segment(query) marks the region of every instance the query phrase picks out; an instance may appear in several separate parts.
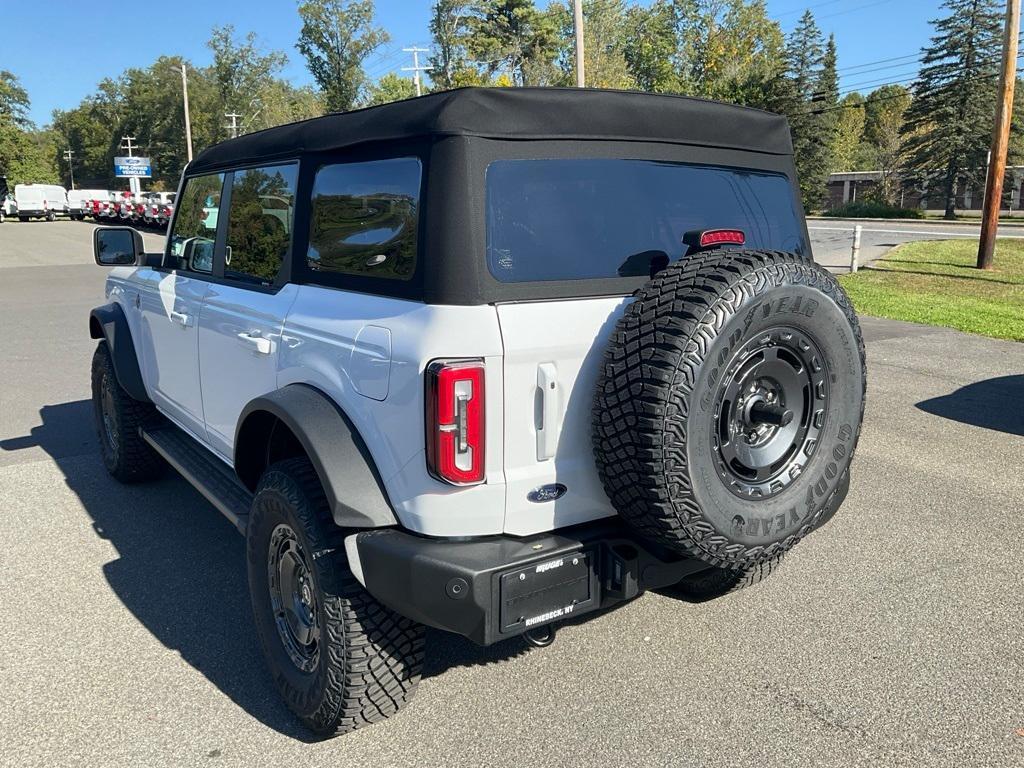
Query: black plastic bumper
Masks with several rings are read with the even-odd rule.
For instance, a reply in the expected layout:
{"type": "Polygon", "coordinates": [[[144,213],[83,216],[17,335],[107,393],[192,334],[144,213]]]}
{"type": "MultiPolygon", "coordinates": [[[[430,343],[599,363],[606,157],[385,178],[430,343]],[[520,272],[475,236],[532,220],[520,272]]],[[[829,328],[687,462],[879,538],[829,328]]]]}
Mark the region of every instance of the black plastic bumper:
{"type": "MultiPolygon", "coordinates": [[[[621,519],[617,517],[528,537],[498,536],[461,540],[427,538],[397,529],[375,529],[356,534],[356,544],[365,587],[377,599],[400,614],[430,626],[460,634],[484,646],[540,626],[584,614],[635,597],[643,591],[672,585],[688,575],[708,568],[706,564],[654,546],[637,538],[621,519]]],[[[817,525],[818,529],[830,521],[846,497],[850,482],[847,474],[817,525]]]]}
{"type": "Polygon", "coordinates": [[[543,625],[574,617],[636,596],[644,590],[672,585],[687,575],[707,568],[706,564],[653,549],[633,536],[619,519],[612,519],[529,537],[496,536],[463,541],[427,538],[396,529],[381,529],[357,534],[356,543],[365,586],[373,596],[397,612],[424,624],[459,634],[486,646],[543,625]]]}

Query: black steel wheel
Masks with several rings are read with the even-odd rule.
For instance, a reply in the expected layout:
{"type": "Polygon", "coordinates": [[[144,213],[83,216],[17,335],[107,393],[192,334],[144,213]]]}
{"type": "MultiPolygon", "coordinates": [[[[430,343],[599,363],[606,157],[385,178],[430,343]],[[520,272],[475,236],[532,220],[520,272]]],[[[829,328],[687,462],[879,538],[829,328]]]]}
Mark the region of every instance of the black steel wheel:
{"type": "Polygon", "coordinates": [[[783,491],[797,478],[824,429],[829,387],[825,358],[811,334],[794,327],[782,326],[768,328],[749,340],[734,353],[718,386],[713,417],[718,425],[711,437],[711,447],[717,459],[719,475],[732,492],[743,498],[767,498],[783,491]]]}
{"type": "Polygon", "coordinates": [[[712,251],[691,256],[664,269],[638,292],[612,334],[598,381],[593,414],[593,445],[598,472],[614,508],[642,535],[720,568],[742,571],[778,558],[831,516],[844,492],[862,421],[866,381],[864,350],[854,310],[835,278],[799,254],[767,251],[712,251]]]}
{"type": "Polygon", "coordinates": [[[319,603],[312,570],[306,553],[293,529],[288,524],[280,524],[271,532],[267,560],[269,597],[279,638],[292,661],[301,672],[311,672],[319,661],[320,647],[319,603]]]}

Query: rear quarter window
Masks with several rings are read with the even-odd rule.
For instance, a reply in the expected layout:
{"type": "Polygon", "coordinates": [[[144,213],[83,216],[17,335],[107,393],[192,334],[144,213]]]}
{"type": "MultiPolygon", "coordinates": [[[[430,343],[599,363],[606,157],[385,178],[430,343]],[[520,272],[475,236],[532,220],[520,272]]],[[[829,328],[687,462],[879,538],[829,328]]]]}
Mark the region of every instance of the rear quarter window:
{"type": "Polygon", "coordinates": [[[333,273],[409,281],[415,271],[417,248],[420,193],[422,168],[418,158],[406,157],[372,161],[325,165],[316,174],[312,195],[310,232],[307,265],[314,272],[333,273]]]}
{"type": "Polygon", "coordinates": [[[687,248],[681,241],[686,232],[709,229],[741,229],[746,235],[746,248],[783,250],[803,254],[807,251],[802,219],[791,182],[785,175],[732,168],[643,160],[611,159],[532,159],[492,161],[486,172],[487,259],[489,271],[500,282],[556,281],[642,276],[648,274],[652,259],[675,261],[685,256],[687,248]]]}

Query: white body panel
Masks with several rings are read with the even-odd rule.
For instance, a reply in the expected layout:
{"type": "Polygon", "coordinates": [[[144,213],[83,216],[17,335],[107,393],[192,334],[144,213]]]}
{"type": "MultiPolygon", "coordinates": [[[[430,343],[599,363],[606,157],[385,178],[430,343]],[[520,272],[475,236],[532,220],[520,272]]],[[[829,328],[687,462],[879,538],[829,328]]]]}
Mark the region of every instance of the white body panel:
{"type": "Polygon", "coordinates": [[[596,382],[606,343],[629,298],[612,297],[497,305],[504,346],[504,372],[505,474],[507,490],[505,532],[522,535],[545,531],[616,514],[599,482],[591,444],[591,418],[596,382]],[[565,494],[553,501],[530,502],[527,495],[537,488],[558,483],[566,487],[565,494]]]}
{"type": "Polygon", "coordinates": [[[495,534],[503,531],[505,500],[503,453],[501,338],[494,306],[433,306],[415,302],[310,286],[300,286],[282,335],[278,387],[305,382],[323,391],[347,414],[365,441],[401,523],[412,530],[435,536],[462,536],[495,534]],[[486,483],[477,486],[455,487],[436,480],[427,473],[425,457],[424,369],[432,359],[467,357],[486,359],[486,483]],[[390,359],[385,359],[385,339],[390,339],[390,359]]]}
{"type": "Polygon", "coordinates": [[[277,373],[282,329],[288,312],[299,291],[298,286],[288,285],[276,293],[267,293],[240,287],[210,283],[200,314],[198,335],[199,369],[201,373],[203,414],[210,447],[224,459],[230,461],[233,456],[235,431],[242,409],[253,399],[277,389],[277,373]]]}
{"type": "Polygon", "coordinates": [[[146,268],[120,268],[112,270],[107,293],[125,309],[139,353],[147,390],[159,409],[227,463],[233,462],[235,432],[242,409],[254,398],[292,384],[308,384],[324,392],[346,413],[364,440],[402,526],[433,536],[527,535],[614,515],[597,475],[591,448],[591,405],[605,343],[629,298],[603,298],[474,306],[440,306],[307,285],[287,285],[275,294],[146,268]],[[468,487],[450,486],[428,475],[425,456],[425,368],[432,360],[482,357],[486,368],[486,482],[468,487]],[[539,502],[527,500],[531,490],[557,483],[568,489],[561,498],[539,502]]]}
{"type": "MultiPolygon", "coordinates": [[[[198,324],[206,294],[210,286],[208,282],[172,272],[168,273],[146,268],[138,268],[134,277],[140,288],[138,315],[139,336],[134,335],[148,392],[159,409],[195,436],[205,438],[206,432],[204,423],[199,369],[198,324]]],[[[126,314],[131,314],[131,307],[125,307],[126,314]]]]}

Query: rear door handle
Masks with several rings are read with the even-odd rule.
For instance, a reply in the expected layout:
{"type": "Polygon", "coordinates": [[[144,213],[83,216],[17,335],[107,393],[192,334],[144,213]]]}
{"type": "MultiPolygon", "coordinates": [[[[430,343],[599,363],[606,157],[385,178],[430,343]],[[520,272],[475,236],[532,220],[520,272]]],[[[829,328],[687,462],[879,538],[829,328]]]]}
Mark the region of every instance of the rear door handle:
{"type": "Polygon", "coordinates": [[[541,408],[540,423],[537,433],[537,460],[543,461],[554,457],[557,448],[558,432],[557,426],[560,404],[560,393],[557,378],[557,369],[553,363],[543,363],[538,366],[537,377],[537,385],[541,395],[541,408]]]}
{"type": "Polygon", "coordinates": [[[185,328],[189,327],[191,324],[191,316],[173,310],[169,312],[169,319],[185,328]]]}
{"type": "Polygon", "coordinates": [[[258,335],[247,333],[239,333],[237,337],[242,345],[259,354],[268,355],[273,351],[273,344],[271,340],[258,335]]]}

